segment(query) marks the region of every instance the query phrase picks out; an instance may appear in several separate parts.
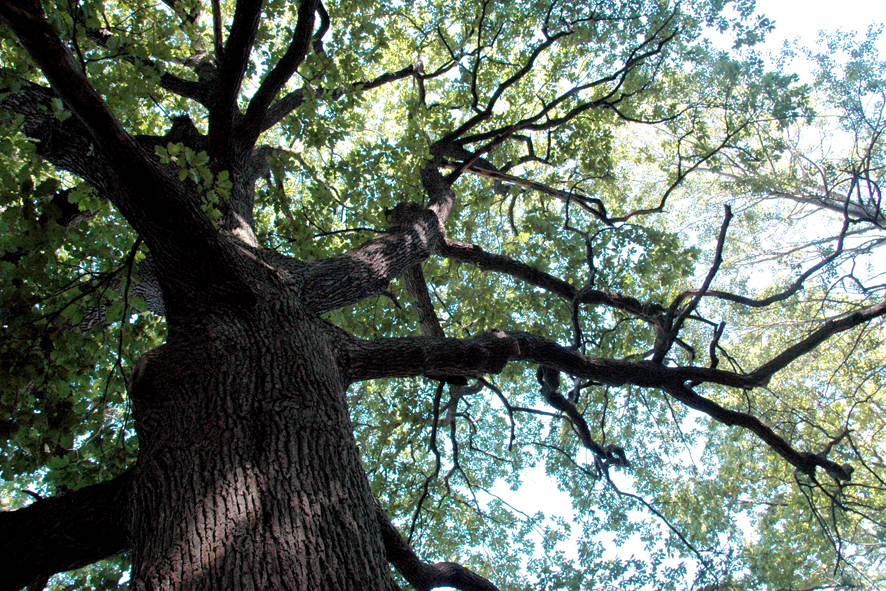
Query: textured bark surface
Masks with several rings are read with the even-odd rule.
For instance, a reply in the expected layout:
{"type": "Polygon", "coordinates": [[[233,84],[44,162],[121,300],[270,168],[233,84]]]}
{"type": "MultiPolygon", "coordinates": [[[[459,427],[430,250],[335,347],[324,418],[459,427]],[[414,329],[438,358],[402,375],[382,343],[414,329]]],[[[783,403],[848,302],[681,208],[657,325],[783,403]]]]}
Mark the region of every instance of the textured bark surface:
{"type": "Polygon", "coordinates": [[[343,590],[394,589],[387,566],[375,507],[359,458],[346,405],[345,386],[333,341],[324,322],[306,314],[297,301],[284,299],[262,301],[254,310],[213,312],[183,330],[174,331],[166,344],[146,357],[134,379],[134,411],[140,439],[140,458],[135,472],[131,522],[134,589],[254,589],[343,590]]]}

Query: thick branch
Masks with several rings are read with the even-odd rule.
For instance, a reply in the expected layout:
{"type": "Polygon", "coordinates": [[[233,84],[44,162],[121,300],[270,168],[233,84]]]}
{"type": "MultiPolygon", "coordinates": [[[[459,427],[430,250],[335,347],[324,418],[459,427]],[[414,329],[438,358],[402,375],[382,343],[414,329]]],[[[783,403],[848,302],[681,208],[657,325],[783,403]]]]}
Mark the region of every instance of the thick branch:
{"type": "Polygon", "coordinates": [[[391,214],[391,233],[368,241],[359,247],[347,253],[308,264],[299,274],[302,287],[302,301],[317,314],[346,306],[381,293],[393,278],[426,259],[440,239],[440,224],[433,212],[413,204],[400,204],[391,214]]]}
{"type": "Polygon", "coordinates": [[[840,333],[871,321],[886,314],[886,301],[878,304],[854,311],[837,319],[827,321],[817,330],[801,341],[790,347],[760,367],[750,374],[758,380],[768,381],[773,375],[800,357],[813,350],[825,341],[836,334],[840,333]]]}
{"type": "Polygon", "coordinates": [[[101,176],[98,186],[107,189],[108,197],[157,255],[188,241],[189,256],[177,260],[186,260],[195,254],[193,237],[201,238],[204,246],[214,240],[216,231],[199,207],[199,202],[184,191],[182,185],[148,156],[131,136],[126,132],[88,80],[68,49],[48,23],[38,2],[30,0],[21,4],[7,1],[0,3],[0,17],[14,32],[39,66],[57,94],[74,113],[93,140],[84,153],[99,152],[106,166],[91,175],[86,166],[80,166],[85,178],[90,179],[101,176]]]}
{"type": "Polygon", "coordinates": [[[53,115],[52,100],[60,97],[52,90],[25,82],[20,90],[11,93],[0,99],[0,108],[24,116],[22,130],[26,136],[35,140],[37,154],[58,168],[70,172],[83,179],[106,194],[120,188],[112,181],[115,175],[112,167],[101,155],[90,149],[93,144],[93,139],[89,131],[77,117],[70,117],[63,121],[53,115]]]}
{"type": "Polygon", "coordinates": [[[433,303],[430,297],[429,289],[425,280],[421,265],[417,265],[406,270],[403,278],[407,291],[415,300],[416,309],[420,325],[425,336],[438,337],[444,337],[445,334],[434,309],[433,303]]]}
{"type": "Polygon", "coordinates": [[[252,147],[261,131],[261,124],[271,103],[276,97],[280,90],[293,75],[308,53],[310,46],[314,24],[314,15],[317,9],[318,0],[301,0],[296,28],[294,34],[293,39],[286,52],[273,69],[267,75],[250,101],[244,118],[239,128],[247,136],[239,139],[248,147],[252,147]]]}
{"type": "Polygon", "coordinates": [[[261,17],[262,0],[238,0],[229,36],[224,48],[224,53],[220,64],[216,88],[209,114],[209,134],[213,141],[213,159],[221,163],[216,165],[221,169],[229,169],[233,159],[235,119],[240,116],[237,106],[237,99],[261,17]]]}
{"type": "MultiPolygon", "coordinates": [[[[609,219],[604,204],[600,200],[577,193],[560,190],[541,183],[476,165],[465,168],[464,172],[497,180],[507,184],[524,187],[552,196],[565,203],[574,203],[579,207],[604,223],[608,223],[609,219]]],[[[460,170],[461,164],[444,163],[447,167],[460,170]]]]}
{"type": "Polygon", "coordinates": [[[790,463],[807,474],[813,474],[815,467],[822,467],[835,479],[848,480],[852,470],[814,454],[799,452],[753,415],[730,410],[695,393],[688,384],[713,383],[738,388],[749,389],[765,385],[774,373],[833,335],[886,314],[886,302],[856,312],[839,320],[829,321],[820,329],[750,374],[739,374],[705,367],[671,367],[648,361],[634,362],[600,358],[589,358],[548,339],[527,333],[495,331],[467,340],[420,337],[366,340],[353,339],[345,348],[350,381],[391,377],[404,377],[433,374],[472,376],[500,372],[508,361],[529,361],[579,377],[615,386],[630,384],[662,389],[689,406],[698,410],[725,424],[749,429],[790,463]]]}
{"type": "Polygon", "coordinates": [[[123,168],[128,172],[137,174],[141,183],[158,181],[144,166],[144,155],[116,118],[90,83],[70,52],[46,20],[41,5],[35,0],[16,2],[5,0],[0,5],[0,17],[13,31],[47,78],[53,88],[86,127],[99,146],[107,152],[112,164],[123,168]]]}
{"type": "Polygon", "coordinates": [[[17,591],[26,586],[60,572],[78,568],[123,551],[128,547],[126,524],[127,496],[131,474],[126,473],[110,481],[80,489],[61,496],[40,500],[22,509],[0,513],[0,574],[0,591],[17,591]]]}

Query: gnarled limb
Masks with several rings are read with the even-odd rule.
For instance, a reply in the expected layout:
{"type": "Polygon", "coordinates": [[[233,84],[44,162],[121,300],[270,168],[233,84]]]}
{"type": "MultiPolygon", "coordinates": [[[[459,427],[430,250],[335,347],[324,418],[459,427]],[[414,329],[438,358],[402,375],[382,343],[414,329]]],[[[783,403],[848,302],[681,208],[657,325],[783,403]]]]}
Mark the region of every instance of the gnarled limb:
{"type": "Polygon", "coordinates": [[[0,586],[0,591],[17,591],[37,581],[42,581],[57,573],[81,567],[126,550],[129,544],[126,524],[127,500],[131,476],[128,472],[109,481],[79,489],[60,496],[39,500],[22,509],[0,513],[0,586]]]}
{"type": "Polygon", "coordinates": [[[426,259],[441,236],[439,217],[429,210],[413,204],[401,204],[391,214],[391,233],[368,241],[352,251],[330,258],[308,263],[299,274],[303,303],[317,314],[346,306],[381,293],[392,279],[426,259]]]}

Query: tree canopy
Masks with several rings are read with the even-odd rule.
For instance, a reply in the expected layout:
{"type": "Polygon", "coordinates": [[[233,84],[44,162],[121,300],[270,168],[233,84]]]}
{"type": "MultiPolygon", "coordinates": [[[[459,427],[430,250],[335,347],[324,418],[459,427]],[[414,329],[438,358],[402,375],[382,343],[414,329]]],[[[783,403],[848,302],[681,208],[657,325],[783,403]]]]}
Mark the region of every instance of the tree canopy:
{"type": "MultiPolygon", "coordinates": [[[[381,509],[386,557],[401,578],[419,590],[445,584],[464,589],[871,589],[886,582],[886,447],[886,353],[883,183],[886,69],[875,48],[879,30],[831,35],[814,48],[789,47],[772,62],[757,49],[772,25],[749,0],[592,2],[462,0],[401,2],[242,0],[5,0],[0,3],[0,490],[0,552],[17,549],[0,568],[37,574],[2,588],[115,589],[141,551],[115,484],[133,477],[158,426],[132,407],[142,359],[210,316],[221,324],[280,284],[333,339],[363,470],[381,509]],[[31,548],[58,523],[76,524],[97,544],[56,567],[31,548]],[[517,493],[526,480],[547,480],[563,494],[529,501],[517,493]],[[792,72],[800,60],[812,67],[814,81],[804,84],[792,72]],[[109,513],[93,523],[94,504],[107,504],[109,513]]],[[[276,373],[272,358],[255,358],[254,365],[276,373]]]]}

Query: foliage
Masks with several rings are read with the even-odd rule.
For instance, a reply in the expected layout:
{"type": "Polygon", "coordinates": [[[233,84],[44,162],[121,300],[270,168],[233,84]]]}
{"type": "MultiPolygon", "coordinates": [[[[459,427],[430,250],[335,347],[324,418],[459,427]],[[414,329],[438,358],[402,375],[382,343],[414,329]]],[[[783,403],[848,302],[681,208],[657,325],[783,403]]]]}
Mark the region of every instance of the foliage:
{"type": "MultiPolygon", "coordinates": [[[[653,359],[662,333],[656,322],[672,304],[690,301],[707,276],[715,280],[664,353],[664,365],[721,365],[739,373],[759,367],[831,320],[883,301],[884,282],[878,250],[886,238],[882,200],[885,69],[875,50],[876,29],[862,40],[846,35],[825,39],[821,50],[794,51],[817,65],[814,83],[800,85],[785,54],[774,72],[754,47],[770,27],[749,2],[619,3],[465,0],[378,3],[338,0],[325,3],[331,29],[279,95],[299,98],[297,106],[260,137],[269,148],[255,187],[255,226],[261,245],[304,261],[347,252],[387,230],[388,216],[400,202],[427,202],[420,175],[440,140],[451,133],[465,154],[444,154],[455,166],[477,154],[455,185],[457,205],[447,221],[447,237],[516,259],[581,289],[631,296],[653,311],[643,316],[623,306],[574,302],[511,273],[496,273],[452,256],[432,256],[421,267],[445,335],[464,338],[500,327],[539,334],[594,358],[653,359]],[[737,43],[725,52],[704,38],[713,29],[727,32],[737,43]],[[726,203],[735,214],[725,241],[717,239],[726,203]],[[766,307],[750,306],[731,293],[758,300],[780,294],[766,307]],[[376,85],[379,77],[412,65],[414,72],[376,85]]],[[[757,416],[799,450],[816,452],[855,469],[849,483],[801,473],[745,429],[721,424],[659,390],[564,378],[564,389],[581,388],[578,407],[598,441],[625,447],[631,466],[600,470],[565,419],[540,399],[534,366],[511,364],[476,390],[422,378],[361,382],[349,390],[353,423],[373,492],[423,558],[461,562],[506,589],[732,589],[873,588],[885,581],[884,552],[884,327],[881,318],[834,336],[756,389],[701,385],[698,391],[723,406],[757,416]],[[526,476],[544,473],[572,504],[567,507],[516,496],[526,476]]],[[[47,163],[10,102],[20,89],[47,81],[6,27],[0,28],[3,94],[0,98],[0,327],[0,499],[6,509],[108,479],[133,465],[138,444],[132,428],[126,382],[135,360],[165,339],[164,319],[140,284],[149,278],[146,250],[122,215],[85,181],[47,163]]],[[[164,87],[164,73],[196,81],[213,67],[213,23],[208,2],[83,1],[43,3],[49,20],[128,133],[156,137],[153,153],[201,194],[203,211],[218,226],[238,171],[213,170],[209,153],[166,134],[176,118],[188,118],[202,134],[209,126],[205,107],[164,87]]],[[[362,337],[420,335],[420,303],[399,277],[381,294],[325,315],[330,322],[362,337]]],[[[245,107],[258,82],[285,52],[295,27],[298,2],[266,1],[239,103],[245,107]]],[[[54,578],[50,589],[113,588],[127,567],[123,556],[54,578]]],[[[73,114],[56,98],[46,106],[61,123],[73,114]]],[[[237,3],[220,2],[225,28],[230,27],[237,3]]]]}

